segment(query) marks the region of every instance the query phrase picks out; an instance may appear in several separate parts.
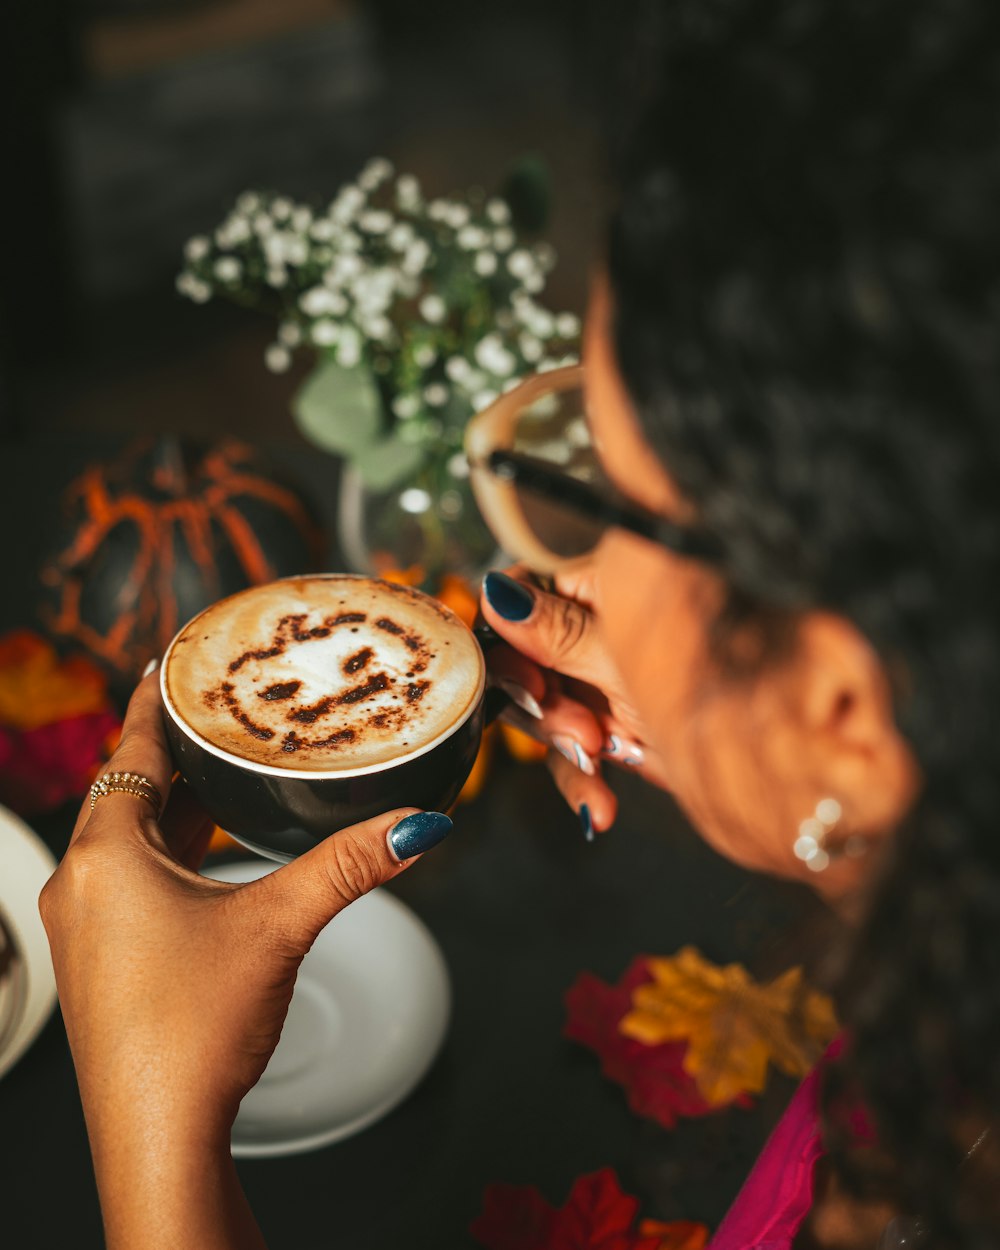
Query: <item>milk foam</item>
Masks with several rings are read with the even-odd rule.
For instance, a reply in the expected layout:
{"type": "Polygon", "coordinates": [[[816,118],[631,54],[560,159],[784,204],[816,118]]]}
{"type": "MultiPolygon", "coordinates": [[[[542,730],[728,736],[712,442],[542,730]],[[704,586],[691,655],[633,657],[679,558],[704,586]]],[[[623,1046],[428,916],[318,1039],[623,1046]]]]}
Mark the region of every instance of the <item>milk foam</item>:
{"type": "Polygon", "coordinates": [[[470,632],[448,609],[418,592],[373,579],[338,575],[286,580],[247,590],[214,604],[188,624],[174,642],[165,662],[164,689],[177,717],[213,746],[256,763],[295,771],[333,772],[377,765],[416,752],[465,720],[479,695],[483,672],[482,654],[470,632]]]}

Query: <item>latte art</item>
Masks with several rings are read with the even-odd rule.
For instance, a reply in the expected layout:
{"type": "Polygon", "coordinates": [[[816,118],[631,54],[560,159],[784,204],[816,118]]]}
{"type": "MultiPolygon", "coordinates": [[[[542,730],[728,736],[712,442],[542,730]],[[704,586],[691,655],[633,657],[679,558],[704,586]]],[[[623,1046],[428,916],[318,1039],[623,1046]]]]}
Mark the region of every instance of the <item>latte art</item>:
{"type": "Polygon", "coordinates": [[[483,680],[483,658],[469,630],[446,608],[426,596],[402,587],[368,578],[338,575],[292,579],[244,591],[211,606],[187,625],[172,644],[165,663],[163,689],[174,713],[209,745],[257,764],[298,771],[331,772],[375,766],[407,756],[434,743],[463,721],[478,702],[483,680]]]}

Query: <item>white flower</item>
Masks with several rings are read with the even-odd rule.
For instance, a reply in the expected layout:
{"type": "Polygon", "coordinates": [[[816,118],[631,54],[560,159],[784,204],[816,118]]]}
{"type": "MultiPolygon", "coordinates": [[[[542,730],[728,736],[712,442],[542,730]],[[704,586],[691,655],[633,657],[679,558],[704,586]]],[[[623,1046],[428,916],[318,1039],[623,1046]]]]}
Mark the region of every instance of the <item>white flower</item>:
{"type": "Polygon", "coordinates": [[[360,235],[352,230],[345,229],[341,234],[339,238],[339,247],[342,252],[347,253],[356,253],[361,251],[362,247],[362,240],[360,235]]]}
{"type": "Polygon", "coordinates": [[[556,332],[556,322],[550,313],[536,305],[532,304],[524,320],[530,332],[542,339],[551,338],[556,332]]]}
{"type": "Polygon", "coordinates": [[[507,251],[514,245],[515,239],[514,231],[507,227],[502,227],[493,232],[493,245],[495,249],[502,252],[507,251]]]}
{"type": "Polygon", "coordinates": [[[460,451],[453,454],[449,459],[446,466],[449,474],[457,479],[463,479],[469,477],[469,466],[468,461],[464,453],[460,451]]]}
{"type": "Polygon", "coordinates": [[[285,235],[285,258],[287,263],[298,266],[304,264],[308,261],[309,253],[308,245],[304,239],[291,235],[285,235]]]}
{"type": "Polygon", "coordinates": [[[447,312],[446,304],[440,296],[433,294],[428,294],[420,301],[419,310],[422,317],[427,321],[433,324],[439,324],[445,319],[447,312]]]}
{"type": "Polygon", "coordinates": [[[534,258],[544,272],[548,272],[554,267],[557,257],[555,250],[551,244],[543,241],[535,245],[533,249],[534,258]]]}
{"type": "Polygon", "coordinates": [[[293,211],[291,222],[293,229],[301,233],[307,232],[313,220],[313,214],[311,209],[306,206],[299,206],[293,211]]]}
{"type": "Polygon", "coordinates": [[[314,322],[310,330],[310,338],[315,345],[323,347],[330,346],[337,342],[341,335],[341,328],[333,321],[327,318],[323,318],[314,322]]]}
{"type": "Polygon", "coordinates": [[[467,379],[472,371],[471,365],[465,357],[456,355],[449,358],[445,364],[445,373],[453,382],[460,383],[467,379]]]}
{"type": "Polygon", "coordinates": [[[451,202],[448,206],[448,210],[444,220],[452,229],[459,230],[468,223],[470,216],[469,209],[465,206],[456,202],[451,202]]]}
{"type": "Polygon", "coordinates": [[[264,358],[267,369],[274,373],[281,373],[286,371],[291,363],[291,353],[279,343],[268,345],[265,351],[264,358]]]}
{"type": "Polygon", "coordinates": [[[518,341],[522,356],[528,363],[535,363],[543,357],[544,350],[542,341],[529,333],[522,333],[518,341]]]}
{"type": "Polygon", "coordinates": [[[473,410],[478,413],[487,407],[495,401],[497,397],[497,392],[493,390],[482,390],[472,397],[473,410]]]}
{"type": "Polygon", "coordinates": [[[437,359],[437,352],[433,347],[428,344],[421,344],[414,349],[413,354],[413,360],[420,368],[425,369],[430,367],[437,359]]]}
{"type": "Polygon", "coordinates": [[[351,281],[363,272],[364,264],[360,257],[353,253],[338,255],[331,266],[324,272],[324,283],[329,286],[339,286],[351,281]]]}
{"type": "Polygon", "coordinates": [[[279,325],[277,336],[280,343],[287,347],[291,348],[300,345],[302,338],[302,333],[301,328],[296,322],[284,322],[279,325]]]}
{"type": "Polygon", "coordinates": [[[326,217],[321,217],[312,222],[309,228],[309,233],[313,239],[319,242],[329,242],[335,237],[336,231],[336,227],[332,220],[326,217]]]}
{"type": "Polygon", "coordinates": [[[248,216],[254,214],[260,206],[260,197],[257,193],[250,191],[246,191],[239,196],[236,201],[236,207],[239,212],[248,216]]]}
{"type": "Polygon", "coordinates": [[[203,259],[208,255],[211,246],[210,241],[205,235],[196,235],[188,240],[184,247],[184,255],[189,262],[195,263],[203,259]]]}
{"type": "Polygon", "coordinates": [[[555,331],[561,338],[568,339],[576,338],[580,334],[581,324],[579,319],[574,313],[561,313],[555,319],[555,331]]]}
{"type": "Polygon", "coordinates": [[[358,177],[358,185],[364,190],[370,192],[376,189],[393,174],[393,165],[386,158],[376,157],[369,160],[364,167],[358,177]]]}
{"type": "Polygon", "coordinates": [[[508,271],[517,279],[524,281],[537,271],[536,262],[530,252],[523,248],[519,248],[512,252],[506,262],[508,271]]]}
{"type": "Polygon", "coordinates": [[[408,222],[398,222],[390,231],[387,238],[388,246],[398,253],[405,253],[415,236],[413,228],[408,222]]]}
{"type": "Polygon", "coordinates": [[[405,211],[413,211],[419,208],[421,199],[420,186],[418,180],[411,175],[401,175],[396,181],[396,198],[398,206],[405,211]]]}
{"type": "Polygon", "coordinates": [[[361,214],[358,218],[358,224],[362,229],[371,234],[383,234],[391,229],[393,222],[393,217],[388,211],[371,209],[361,214]]]}
{"type": "Polygon", "coordinates": [[[516,359],[505,347],[497,334],[490,334],[483,337],[475,347],[475,359],[481,368],[499,377],[505,377],[510,375],[516,367],[516,359]]]}
{"type": "Polygon", "coordinates": [[[252,222],[252,227],[255,234],[262,238],[265,238],[274,232],[275,226],[274,222],[271,216],[264,212],[260,212],[255,215],[252,222]]]}
{"type": "Polygon", "coordinates": [[[486,277],[492,276],[496,272],[498,265],[497,256],[491,251],[482,251],[476,254],[474,262],[474,267],[475,271],[479,276],[486,277]]]}
{"type": "Polygon", "coordinates": [[[536,294],[544,289],[545,282],[543,276],[536,271],[524,277],[523,284],[525,290],[531,294],[536,294]]]}
{"type": "Polygon", "coordinates": [[[341,315],[347,311],[348,303],[342,293],[324,286],[319,286],[307,290],[299,299],[299,306],[306,315],[312,317],[317,317],[329,314],[336,316],[341,315]]]}
{"type": "Polygon", "coordinates": [[[242,275],[242,265],[235,257],[227,256],[218,259],[213,266],[216,277],[221,281],[229,283],[236,283],[242,275]]]}
{"type": "Polygon", "coordinates": [[[398,395],[392,402],[392,411],[400,420],[408,420],[416,416],[420,409],[420,400],[415,394],[409,393],[398,395]]]}
{"type": "Polygon", "coordinates": [[[561,367],[571,366],[575,366],[580,363],[580,359],[578,353],[566,353],[559,362],[561,367]]]}
{"type": "Polygon", "coordinates": [[[291,200],[286,197],[280,196],[273,200],[270,206],[270,210],[273,217],[276,221],[281,222],[287,220],[293,212],[294,205],[291,200]]]}
{"type": "Polygon", "coordinates": [[[506,202],[499,198],[494,197],[489,200],[486,205],[486,213],[490,221],[495,225],[502,226],[508,224],[511,218],[510,210],[506,202]]]}
{"type": "Polygon", "coordinates": [[[267,284],[273,288],[278,289],[284,288],[287,284],[288,280],[287,270],[281,265],[277,265],[271,264],[267,270],[265,275],[267,284]]]}
{"type": "Polygon", "coordinates": [[[449,390],[443,383],[433,383],[424,388],[423,393],[423,398],[427,405],[433,407],[440,407],[447,403],[449,396],[449,390]]]}
{"type": "Polygon", "coordinates": [[[383,267],[361,272],[352,284],[351,291],[363,315],[372,316],[383,314],[391,302],[395,281],[394,272],[390,269],[383,267]]]}
{"type": "Polygon", "coordinates": [[[410,245],[401,263],[401,268],[404,274],[411,276],[417,276],[423,271],[430,257],[430,247],[424,239],[419,238],[410,245]]]}
{"type": "Polygon", "coordinates": [[[350,326],[346,326],[342,328],[337,354],[337,360],[344,368],[351,368],[357,365],[361,359],[362,343],[361,336],[355,328],[350,326]]]}
{"type": "Polygon", "coordinates": [[[386,316],[377,315],[366,320],[364,324],[365,332],[370,339],[381,342],[386,342],[392,338],[393,332],[392,324],[386,316]]]}
{"type": "Polygon", "coordinates": [[[215,233],[215,238],[218,245],[224,248],[233,248],[251,237],[251,228],[250,221],[244,216],[235,213],[229,217],[215,233]]]}
{"type": "Polygon", "coordinates": [[[431,201],[427,208],[427,215],[430,220],[438,222],[444,222],[448,219],[451,207],[448,201],[440,198],[431,201]]]}
{"type": "Polygon", "coordinates": [[[365,194],[359,187],[352,184],[347,184],[340,191],[330,206],[330,215],[337,224],[344,225],[349,223],[366,202],[365,194]]]}
{"type": "Polygon", "coordinates": [[[489,237],[483,229],[474,225],[465,225],[457,232],[456,241],[461,249],[472,251],[482,248],[487,244],[489,237]]]}
{"type": "Polygon", "coordinates": [[[537,370],[540,373],[548,372],[556,369],[560,367],[560,361],[552,358],[544,358],[538,363],[537,370]]]}

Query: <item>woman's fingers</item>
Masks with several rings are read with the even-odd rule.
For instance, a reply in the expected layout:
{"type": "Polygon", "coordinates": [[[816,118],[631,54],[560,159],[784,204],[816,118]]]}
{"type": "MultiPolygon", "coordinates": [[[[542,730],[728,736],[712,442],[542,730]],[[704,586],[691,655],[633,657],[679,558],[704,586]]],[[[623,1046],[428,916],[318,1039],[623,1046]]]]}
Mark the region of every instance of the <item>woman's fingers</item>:
{"type": "Polygon", "coordinates": [[[444,839],[453,827],[450,819],[442,813],[400,809],[334,833],[310,851],[245,889],[266,897],[294,951],[305,952],[326,924],[348,904],[403,872],[415,859],[444,839]]]}
{"type": "Polygon", "coordinates": [[[146,799],[122,792],[114,792],[99,799],[92,813],[89,795],[84,799],[71,838],[71,843],[79,837],[86,825],[89,834],[99,835],[102,828],[113,830],[119,827],[117,823],[96,819],[104,811],[129,805],[142,819],[133,823],[135,828],[145,827],[155,837],[155,822],[169,796],[173,767],[163,725],[158,673],[153,673],[140,682],[131,698],[124,721],[119,744],[103,772],[129,772],[143,777],[159,792],[161,803],[159,809],[146,799]]]}
{"type": "Polygon", "coordinates": [[[573,599],[547,593],[523,580],[518,580],[500,572],[490,572],[484,581],[482,610],[490,625],[515,649],[541,667],[588,682],[610,696],[618,687],[618,678],[609,659],[590,609],[573,599]]]}
{"type": "Polygon", "coordinates": [[[611,828],[617,814],[617,798],[598,772],[590,776],[556,750],[550,750],[546,762],[558,788],[568,804],[576,814],[580,823],[582,836],[589,840],[611,828]]]}

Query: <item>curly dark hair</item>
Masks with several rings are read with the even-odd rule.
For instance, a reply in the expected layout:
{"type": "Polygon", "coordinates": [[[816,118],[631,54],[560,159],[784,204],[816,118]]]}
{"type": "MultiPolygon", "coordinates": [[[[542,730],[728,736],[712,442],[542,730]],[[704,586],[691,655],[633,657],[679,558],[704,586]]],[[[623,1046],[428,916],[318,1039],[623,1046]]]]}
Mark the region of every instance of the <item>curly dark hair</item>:
{"type": "Polygon", "coordinates": [[[828,1113],[846,1088],[860,1090],[892,1167],[863,1166],[827,1115],[834,1163],[855,1187],[873,1188],[921,1218],[940,1247],[997,1246],[1000,1222],[960,1184],[969,1128],[1000,1123],[1000,777],[996,727],[1000,693],[1000,8],[995,0],[668,0],[646,6],[627,73],[642,93],[641,108],[620,155],[621,202],[611,232],[609,259],[618,361],[650,442],[721,545],[733,604],[762,618],[821,606],[852,620],[878,650],[893,684],[898,722],[921,765],[922,795],[900,831],[845,962],[840,994],[852,1048],[826,1089],[828,1113]]]}

